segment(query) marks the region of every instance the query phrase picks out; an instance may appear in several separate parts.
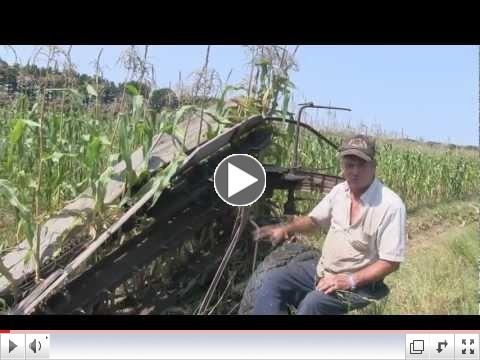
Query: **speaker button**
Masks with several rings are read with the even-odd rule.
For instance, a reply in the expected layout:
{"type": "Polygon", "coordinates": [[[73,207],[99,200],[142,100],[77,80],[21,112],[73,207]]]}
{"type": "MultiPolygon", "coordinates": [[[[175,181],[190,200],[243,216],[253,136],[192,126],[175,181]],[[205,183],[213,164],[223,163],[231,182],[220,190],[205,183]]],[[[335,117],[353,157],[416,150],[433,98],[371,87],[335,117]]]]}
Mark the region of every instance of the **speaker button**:
{"type": "Polygon", "coordinates": [[[26,339],[25,343],[26,347],[26,359],[50,359],[50,334],[26,334],[26,339]]]}

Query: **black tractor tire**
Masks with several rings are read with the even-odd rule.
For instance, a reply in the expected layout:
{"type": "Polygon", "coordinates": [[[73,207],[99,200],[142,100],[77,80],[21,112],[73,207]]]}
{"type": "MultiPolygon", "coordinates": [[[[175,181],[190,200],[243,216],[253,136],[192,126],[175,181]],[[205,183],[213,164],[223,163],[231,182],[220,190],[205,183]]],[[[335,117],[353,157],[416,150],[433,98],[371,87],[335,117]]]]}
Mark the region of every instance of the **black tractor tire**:
{"type": "Polygon", "coordinates": [[[248,315],[252,313],[256,298],[257,291],[262,287],[264,279],[267,273],[276,269],[283,267],[292,262],[300,262],[314,259],[318,260],[321,254],[320,250],[310,247],[300,243],[289,243],[291,244],[286,244],[276,249],[266,257],[262,263],[257,268],[251,277],[244,291],[242,299],[240,303],[238,314],[243,315],[248,315]]]}

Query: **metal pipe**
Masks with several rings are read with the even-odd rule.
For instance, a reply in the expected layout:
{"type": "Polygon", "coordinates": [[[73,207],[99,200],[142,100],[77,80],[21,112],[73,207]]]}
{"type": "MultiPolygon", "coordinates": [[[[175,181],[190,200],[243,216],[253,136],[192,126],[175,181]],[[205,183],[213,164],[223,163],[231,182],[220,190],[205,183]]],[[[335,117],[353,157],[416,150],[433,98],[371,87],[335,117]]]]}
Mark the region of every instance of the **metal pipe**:
{"type": "Polygon", "coordinates": [[[293,161],[292,168],[297,168],[298,166],[298,157],[299,135],[301,119],[301,116],[304,109],[309,108],[314,108],[334,110],[348,111],[352,111],[348,108],[333,107],[329,106],[316,105],[312,102],[308,102],[310,103],[298,104],[301,106],[298,113],[297,119],[295,139],[294,152],[294,157],[293,161]]]}
{"type": "MultiPolygon", "coordinates": [[[[305,123],[300,122],[300,127],[306,128],[307,129],[319,138],[325,142],[336,150],[338,150],[338,145],[333,142],[323,135],[318,131],[309,125],[305,123]]],[[[293,124],[297,124],[297,122],[293,120],[286,119],[280,118],[269,118],[267,119],[271,121],[284,122],[293,124]]]]}

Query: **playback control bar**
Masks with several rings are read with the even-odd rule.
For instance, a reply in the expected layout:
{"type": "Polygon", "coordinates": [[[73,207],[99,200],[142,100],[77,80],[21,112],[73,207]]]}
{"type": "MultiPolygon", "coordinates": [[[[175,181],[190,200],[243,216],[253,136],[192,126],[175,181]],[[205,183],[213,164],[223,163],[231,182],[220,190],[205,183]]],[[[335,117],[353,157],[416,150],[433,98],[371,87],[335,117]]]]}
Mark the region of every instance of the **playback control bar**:
{"type": "Polygon", "coordinates": [[[178,360],[345,360],[464,360],[479,360],[479,348],[480,332],[464,331],[444,332],[439,330],[430,332],[424,331],[414,332],[391,330],[349,330],[345,331],[309,330],[148,330],[49,330],[43,331],[16,330],[0,334],[0,360],[88,360],[139,359],[178,360]]]}

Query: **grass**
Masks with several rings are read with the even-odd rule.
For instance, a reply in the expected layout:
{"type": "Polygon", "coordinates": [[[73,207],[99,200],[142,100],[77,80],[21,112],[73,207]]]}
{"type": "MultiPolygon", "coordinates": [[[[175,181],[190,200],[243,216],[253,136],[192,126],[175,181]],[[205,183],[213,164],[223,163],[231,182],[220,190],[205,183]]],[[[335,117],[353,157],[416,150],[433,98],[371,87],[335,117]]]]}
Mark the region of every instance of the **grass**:
{"type": "Polygon", "coordinates": [[[399,270],[386,278],[385,282],[389,287],[391,292],[387,299],[378,305],[371,305],[364,309],[352,313],[357,314],[441,314],[445,315],[462,314],[478,314],[478,299],[477,295],[479,278],[477,261],[480,256],[480,247],[478,243],[478,225],[474,220],[474,209],[471,202],[454,202],[425,210],[421,213],[408,219],[410,236],[407,245],[407,254],[406,261],[401,266],[399,270]],[[463,210],[464,216],[455,216],[462,213],[458,210],[463,210]]]}
{"type": "Polygon", "coordinates": [[[478,246],[478,234],[476,225],[472,224],[466,227],[453,229],[435,238],[435,243],[429,248],[423,248],[417,251],[401,268],[396,274],[392,274],[386,281],[392,292],[382,312],[384,314],[478,314],[478,301],[476,293],[478,288],[478,271],[476,259],[480,254],[478,246]]]}

